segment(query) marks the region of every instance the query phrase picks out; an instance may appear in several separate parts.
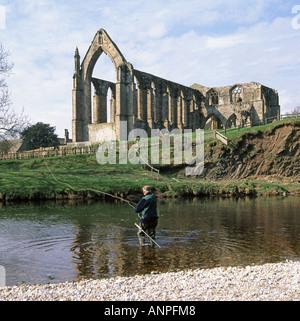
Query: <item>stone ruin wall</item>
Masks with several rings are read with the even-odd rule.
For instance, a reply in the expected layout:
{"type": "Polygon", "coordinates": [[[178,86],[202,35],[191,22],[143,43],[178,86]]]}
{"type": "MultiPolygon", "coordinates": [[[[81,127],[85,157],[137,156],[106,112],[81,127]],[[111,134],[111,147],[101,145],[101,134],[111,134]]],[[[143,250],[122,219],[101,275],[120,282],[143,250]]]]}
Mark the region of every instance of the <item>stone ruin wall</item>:
{"type": "Polygon", "coordinates": [[[101,29],[97,33],[82,63],[77,48],[75,55],[75,67],[73,93],[73,142],[102,142],[117,139],[127,139],[121,136],[120,129],[120,121],[127,121],[127,132],[136,128],[144,129],[149,134],[152,129],[161,129],[165,128],[171,131],[174,128],[195,130],[199,128],[208,129],[228,128],[234,126],[257,125],[279,116],[280,110],[278,95],[277,91],[255,82],[222,87],[209,88],[196,84],[189,87],[134,69],[132,65],[126,61],[124,57],[105,31],[101,29]],[[114,64],[116,71],[116,83],[110,82],[92,77],[94,66],[103,52],[109,56],[114,64]],[[107,122],[107,96],[109,87],[111,89],[110,112],[110,122],[107,122]],[[94,87],[94,96],[91,98],[92,86],[94,87]]]}

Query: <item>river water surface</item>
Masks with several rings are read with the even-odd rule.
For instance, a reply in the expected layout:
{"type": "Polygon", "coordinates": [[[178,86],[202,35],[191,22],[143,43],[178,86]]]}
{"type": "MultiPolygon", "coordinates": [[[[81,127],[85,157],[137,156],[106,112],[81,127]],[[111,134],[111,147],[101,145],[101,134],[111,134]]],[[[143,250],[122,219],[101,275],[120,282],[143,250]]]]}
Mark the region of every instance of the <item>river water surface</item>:
{"type": "Polygon", "coordinates": [[[96,202],[86,204],[63,204],[57,203],[12,205],[0,206],[0,264],[6,268],[6,285],[18,285],[22,283],[49,283],[88,278],[102,278],[116,276],[129,276],[154,272],[164,272],[184,269],[207,268],[226,266],[247,265],[281,261],[287,259],[300,260],[300,198],[288,197],[284,198],[224,199],[171,200],[159,203],[159,224],[157,228],[157,243],[162,247],[153,249],[149,247],[139,248],[136,234],[137,230],[134,223],[139,221],[137,216],[127,204],[96,202]]]}

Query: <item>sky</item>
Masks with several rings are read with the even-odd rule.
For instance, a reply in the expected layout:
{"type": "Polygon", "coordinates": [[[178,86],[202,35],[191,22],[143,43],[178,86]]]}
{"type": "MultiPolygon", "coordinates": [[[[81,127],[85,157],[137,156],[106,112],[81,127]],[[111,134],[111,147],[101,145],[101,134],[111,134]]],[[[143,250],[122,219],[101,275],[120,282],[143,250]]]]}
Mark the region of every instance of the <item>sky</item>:
{"type": "MultiPolygon", "coordinates": [[[[75,48],[78,47],[82,60],[85,55],[97,31],[103,27],[128,61],[137,69],[188,86],[196,83],[209,87],[225,86],[254,81],[278,90],[282,115],[300,105],[300,0],[213,0],[153,0],[149,1],[133,0],[75,0],[71,1],[45,0],[0,0],[0,41],[6,50],[11,53],[10,61],[14,63],[13,74],[7,79],[14,108],[18,112],[24,109],[32,124],[40,121],[56,127],[56,133],[63,138],[65,128],[72,132],[72,92],[75,48]]],[[[116,82],[114,66],[107,56],[101,54],[92,76],[116,82]]]]}

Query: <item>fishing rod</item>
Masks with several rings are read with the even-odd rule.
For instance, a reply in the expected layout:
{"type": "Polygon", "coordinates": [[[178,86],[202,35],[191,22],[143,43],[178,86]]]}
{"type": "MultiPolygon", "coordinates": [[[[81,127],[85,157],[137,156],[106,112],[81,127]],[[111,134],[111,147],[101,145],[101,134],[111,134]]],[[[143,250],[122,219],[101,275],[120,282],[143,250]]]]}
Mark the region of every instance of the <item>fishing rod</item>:
{"type": "MultiPolygon", "coordinates": [[[[71,188],[72,190],[77,191],[87,191],[87,190],[102,194],[113,198],[118,199],[126,203],[131,207],[134,209],[137,204],[128,200],[123,199],[123,198],[106,192],[91,188],[83,189],[76,189],[71,185],[68,183],[64,182],[60,182],[55,176],[47,164],[45,164],[53,178],[54,178],[54,180],[60,184],[64,184],[71,188]]],[[[151,238],[139,225],[135,223],[139,230],[143,231],[144,234],[154,243],[160,248],[161,248],[158,243],[151,238]]]]}
{"type": "Polygon", "coordinates": [[[91,188],[79,189],[74,188],[73,186],[68,183],[64,182],[60,182],[54,175],[50,168],[49,168],[47,164],[45,164],[48,169],[54,180],[60,184],[62,184],[66,185],[73,190],[76,191],[80,192],[81,191],[93,191],[97,193],[105,195],[113,198],[118,199],[128,204],[130,207],[135,208],[135,207],[137,204],[135,203],[118,196],[102,191],[95,189],[91,188]]]}
{"type": "Polygon", "coordinates": [[[140,231],[141,231],[154,243],[160,248],[162,247],[160,246],[159,245],[159,244],[145,232],[136,222],[135,225],[140,231]]]}

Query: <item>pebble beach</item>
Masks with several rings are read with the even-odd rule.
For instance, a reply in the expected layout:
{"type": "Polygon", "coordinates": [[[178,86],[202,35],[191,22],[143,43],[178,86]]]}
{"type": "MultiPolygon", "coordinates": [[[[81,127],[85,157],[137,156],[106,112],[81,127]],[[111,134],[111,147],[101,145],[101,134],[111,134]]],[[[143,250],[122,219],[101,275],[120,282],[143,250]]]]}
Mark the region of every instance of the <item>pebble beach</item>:
{"type": "Polygon", "coordinates": [[[0,288],[0,301],[7,301],[132,301],[250,301],[300,301],[300,261],[287,261],[286,262],[242,267],[222,267],[210,269],[186,270],[182,271],[157,274],[139,275],[132,277],[117,277],[105,279],[75,281],[55,284],[33,285],[24,285],[0,288]]]}

